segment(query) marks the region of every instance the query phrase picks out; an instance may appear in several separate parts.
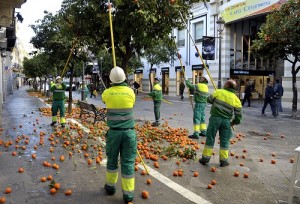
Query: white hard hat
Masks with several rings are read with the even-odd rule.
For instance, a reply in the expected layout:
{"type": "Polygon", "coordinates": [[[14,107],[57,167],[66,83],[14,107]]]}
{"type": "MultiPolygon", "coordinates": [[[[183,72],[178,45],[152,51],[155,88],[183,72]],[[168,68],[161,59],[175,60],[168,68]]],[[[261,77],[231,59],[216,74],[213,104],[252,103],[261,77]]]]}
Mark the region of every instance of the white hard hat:
{"type": "Polygon", "coordinates": [[[121,83],[125,81],[126,77],[123,69],[117,66],[118,67],[115,67],[111,70],[109,78],[110,78],[111,82],[116,83],[121,83]]]}
{"type": "Polygon", "coordinates": [[[58,76],[57,75],[56,80],[62,79],[60,76],[58,76]]]}
{"type": "Polygon", "coordinates": [[[209,75],[203,75],[202,77],[206,79],[208,83],[210,80],[210,79],[209,75]]]}

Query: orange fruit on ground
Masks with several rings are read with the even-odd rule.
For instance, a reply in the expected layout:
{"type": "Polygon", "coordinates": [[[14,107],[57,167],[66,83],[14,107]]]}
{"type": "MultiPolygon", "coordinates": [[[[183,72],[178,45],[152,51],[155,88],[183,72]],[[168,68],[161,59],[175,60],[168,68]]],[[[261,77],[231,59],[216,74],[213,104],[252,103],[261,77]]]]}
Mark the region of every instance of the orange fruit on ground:
{"type": "Polygon", "coordinates": [[[210,189],[212,189],[212,185],[210,184],[208,184],[207,188],[210,189]]]}
{"type": "Polygon", "coordinates": [[[135,166],[134,169],[136,171],[138,171],[138,166],[135,166]]]}
{"type": "Polygon", "coordinates": [[[274,157],[276,156],[275,153],[270,154],[274,157]]]}
{"type": "Polygon", "coordinates": [[[144,190],[143,192],[142,190],[142,197],[144,198],[148,198],[149,197],[149,193],[148,192],[144,190]]]}
{"type": "Polygon", "coordinates": [[[294,163],[294,158],[290,158],[290,163],[294,163]]]}
{"type": "Polygon", "coordinates": [[[12,191],[13,190],[9,187],[8,186],[5,190],[6,195],[7,194],[10,194],[12,191]]]}
{"type": "Polygon", "coordinates": [[[216,167],[211,167],[211,172],[216,172],[216,167]]]}
{"type": "Polygon", "coordinates": [[[211,183],[211,185],[214,185],[218,182],[216,180],[212,180],[211,183]]]}
{"type": "Polygon", "coordinates": [[[0,204],[4,204],[6,202],[6,198],[4,197],[0,197],[0,204]]]}
{"type": "Polygon", "coordinates": [[[174,171],[173,174],[173,176],[176,176],[174,177],[178,176],[178,172],[176,171],[174,171]]]}
{"type": "Polygon", "coordinates": [[[248,173],[244,173],[244,178],[248,178],[249,176],[249,174],[248,173]]]}
{"type": "Polygon", "coordinates": [[[61,154],[60,159],[61,162],[64,161],[65,158],[63,154],[62,156],[61,154]]]}
{"type": "Polygon", "coordinates": [[[19,168],[18,172],[21,173],[25,172],[23,171],[25,170],[21,167],[22,168],[19,168]]]}
{"type": "Polygon", "coordinates": [[[237,171],[235,171],[234,174],[235,177],[238,177],[239,176],[239,172],[237,171]]]}
{"type": "Polygon", "coordinates": [[[16,156],[17,154],[17,152],[12,152],[12,156],[16,156]]]}
{"type": "Polygon", "coordinates": [[[199,175],[199,174],[196,170],[193,175],[194,177],[198,177],[199,175]]]}
{"type": "Polygon", "coordinates": [[[55,194],[56,193],[56,189],[55,188],[51,188],[50,191],[51,194],[55,194]]]}
{"type": "Polygon", "coordinates": [[[152,180],[151,179],[147,179],[146,183],[147,181],[147,184],[151,184],[152,182],[152,180]]]}
{"type": "Polygon", "coordinates": [[[259,161],[262,162],[263,162],[263,159],[261,157],[259,161]]]}
{"type": "Polygon", "coordinates": [[[72,193],[73,192],[69,189],[65,191],[65,195],[71,195],[72,193]]]}
{"type": "Polygon", "coordinates": [[[60,187],[60,184],[59,183],[55,183],[54,187],[57,191],[60,187]]]}
{"type": "Polygon", "coordinates": [[[159,163],[158,162],[154,162],[154,166],[155,168],[159,168],[159,163]]]}
{"type": "Polygon", "coordinates": [[[36,159],[37,155],[36,154],[32,154],[32,158],[35,159],[36,159]]]}
{"type": "Polygon", "coordinates": [[[240,163],[240,166],[244,166],[244,163],[240,163]]]}
{"type": "Polygon", "coordinates": [[[147,174],[146,170],[142,170],[141,175],[146,175],[147,174]]]}
{"type": "Polygon", "coordinates": [[[52,180],[53,179],[52,175],[49,175],[47,178],[47,180],[52,180]]]}
{"type": "Polygon", "coordinates": [[[48,179],[46,177],[41,177],[41,182],[44,182],[48,179]]]}
{"type": "Polygon", "coordinates": [[[271,164],[276,164],[276,160],[272,159],[271,162],[271,164]]]}

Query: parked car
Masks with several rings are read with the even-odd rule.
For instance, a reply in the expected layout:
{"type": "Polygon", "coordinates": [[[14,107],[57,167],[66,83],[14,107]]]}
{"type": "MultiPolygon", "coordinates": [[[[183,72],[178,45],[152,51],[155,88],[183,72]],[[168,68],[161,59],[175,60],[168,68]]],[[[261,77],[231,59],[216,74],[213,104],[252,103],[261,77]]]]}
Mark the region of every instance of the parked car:
{"type": "MultiPolygon", "coordinates": [[[[69,91],[70,87],[70,83],[68,82],[64,82],[66,85],[66,91],[69,91]]],[[[72,84],[72,91],[75,91],[76,89],[76,88],[75,84],[72,84]]]]}

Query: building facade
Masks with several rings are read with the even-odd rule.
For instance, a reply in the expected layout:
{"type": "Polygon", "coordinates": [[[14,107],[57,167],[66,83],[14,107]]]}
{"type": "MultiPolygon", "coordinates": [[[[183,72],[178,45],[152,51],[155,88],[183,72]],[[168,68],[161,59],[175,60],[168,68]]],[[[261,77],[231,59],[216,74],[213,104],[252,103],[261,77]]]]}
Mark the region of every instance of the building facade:
{"type": "MultiPolygon", "coordinates": [[[[286,0],[210,0],[210,3],[199,3],[194,5],[191,11],[192,15],[188,20],[187,25],[187,29],[182,30],[174,29],[171,35],[176,37],[177,46],[181,57],[169,62],[165,64],[155,65],[155,68],[150,70],[150,64],[143,60],[144,68],[136,69],[135,80],[140,82],[142,90],[148,91],[150,89],[149,84],[149,78],[160,77],[164,94],[175,96],[179,96],[179,85],[183,78],[183,73],[181,69],[185,69],[185,74],[193,83],[197,82],[199,76],[207,73],[204,64],[206,64],[215,84],[216,88],[218,84],[222,84],[229,78],[235,79],[238,85],[237,94],[242,100],[246,80],[251,80],[253,83],[253,89],[252,98],[256,99],[260,99],[264,98],[264,91],[266,86],[269,81],[274,82],[276,78],[281,81],[284,88],[284,95],[282,99],[282,103],[284,107],[291,107],[292,101],[291,64],[279,59],[255,58],[251,51],[251,46],[253,42],[257,37],[257,33],[260,27],[266,20],[267,15],[274,7],[279,8],[286,0]],[[195,47],[199,48],[201,56],[205,59],[203,63],[198,54],[195,47]],[[219,22],[221,16],[224,21],[223,29],[219,22]]],[[[211,92],[215,87],[210,83],[211,92]]],[[[184,95],[189,95],[187,88],[184,95]]],[[[298,107],[300,101],[298,98],[298,107]]]]}
{"type": "Polygon", "coordinates": [[[25,0],[0,0],[0,54],[1,52],[0,59],[0,106],[0,121],[2,124],[2,111],[3,103],[6,99],[6,95],[12,92],[12,87],[14,83],[14,80],[19,80],[16,74],[15,79],[13,77],[13,69],[17,68],[13,61],[16,56],[13,51],[14,50],[17,38],[16,37],[16,23],[17,19],[23,20],[20,14],[15,12],[15,8],[21,8],[21,5],[27,1],[25,0]]]}

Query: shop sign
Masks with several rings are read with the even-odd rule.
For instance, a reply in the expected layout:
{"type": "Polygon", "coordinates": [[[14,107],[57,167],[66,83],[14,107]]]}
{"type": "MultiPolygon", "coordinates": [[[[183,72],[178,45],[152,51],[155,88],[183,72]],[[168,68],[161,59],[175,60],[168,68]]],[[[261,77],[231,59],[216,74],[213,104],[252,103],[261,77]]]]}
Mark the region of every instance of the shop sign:
{"type": "Polygon", "coordinates": [[[275,76],[275,71],[271,71],[255,70],[245,70],[235,69],[231,69],[230,71],[230,75],[242,75],[259,76],[275,76]]]}
{"type": "Polygon", "coordinates": [[[183,67],[184,70],[185,68],[185,66],[177,66],[175,68],[176,73],[177,72],[178,72],[182,71],[182,67],[183,67]]]}
{"type": "Polygon", "coordinates": [[[239,1],[239,3],[233,3],[237,1],[233,1],[226,4],[224,4],[224,8],[221,7],[222,12],[221,13],[222,16],[226,24],[227,23],[248,17],[255,16],[261,14],[270,12],[274,9],[276,9],[282,6],[281,5],[287,1],[288,0],[242,0],[244,1],[239,1]]]}
{"type": "MultiPolygon", "coordinates": [[[[196,65],[192,65],[192,70],[203,70],[204,69],[204,65],[202,64],[198,64],[196,65]]],[[[206,63],[206,67],[209,68],[209,67],[206,63]]]]}
{"type": "Polygon", "coordinates": [[[161,72],[168,73],[169,73],[169,67],[163,67],[162,69],[161,67],[161,72]]]}
{"type": "Polygon", "coordinates": [[[139,74],[143,73],[143,70],[141,69],[140,70],[136,70],[135,69],[134,74],[139,74]]]}
{"type": "Polygon", "coordinates": [[[151,70],[150,68],[150,73],[156,73],[156,68],[152,68],[151,70]]]}

